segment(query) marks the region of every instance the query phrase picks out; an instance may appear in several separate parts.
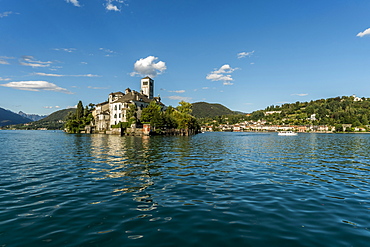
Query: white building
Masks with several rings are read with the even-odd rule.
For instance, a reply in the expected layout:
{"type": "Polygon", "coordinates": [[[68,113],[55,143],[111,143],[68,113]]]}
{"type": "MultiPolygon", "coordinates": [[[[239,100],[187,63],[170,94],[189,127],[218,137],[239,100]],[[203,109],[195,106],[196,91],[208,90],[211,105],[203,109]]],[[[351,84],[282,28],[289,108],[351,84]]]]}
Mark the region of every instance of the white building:
{"type": "Polygon", "coordinates": [[[150,77],[146,77],[141,79],[141,88],[140,92],[127,88],[124,93],[120,92],[110,93],[108,97],[108,101],[96,105],[93,113],[94,119],[93,127],[98,131],[102,131],[111,129],[111,126],[117,124],[121,122],[128,122],[127,115],[130,105],[134,105],[137,109],[136,113],[138,118],[140,119],[142,110],[148,106],[151,101],[155,100],[160,105],[164,106],[160,101],[160,97],[153,97],[154,87],[154,81],[150,77]]]}

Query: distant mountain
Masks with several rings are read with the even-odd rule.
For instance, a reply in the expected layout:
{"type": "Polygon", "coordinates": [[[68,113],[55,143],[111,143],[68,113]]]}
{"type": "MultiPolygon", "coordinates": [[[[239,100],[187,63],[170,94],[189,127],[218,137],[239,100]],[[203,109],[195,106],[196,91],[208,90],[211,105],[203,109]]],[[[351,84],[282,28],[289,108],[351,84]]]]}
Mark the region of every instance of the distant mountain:
{"type": "Polygon", "coordinates": [[[25,113],[21,111],[20,110],[18,114],[33,121],[37,121],[42,119],[48,116],[49,115],[45,115],[29,114],[25,113]]]}
{"type": "MultiPolygon", "coordinates": [[[[37,121],[31,122],[31,120],[27,119],[27,122],[21,123],[22,124],[17,123],[18,125],[12,126],[18,129],[37,129],[41,128],[54,129],[63,129],[65,121],[70,111],[74,113],[77,110],[73,108],[69,108],[71,109],[65,109],[57,111],[42,119],[37,121]],[[25,126],[24,123],[28,123],[25,126]]],[[[24,118],[19,115],[14,113],[16,115],[22,118],[24,118]]],[[[10,123],[8,124],[4,124],[7,125],[12,124],[10,123]]]]}
{"type": "Polygon", "coordinates": [[[198,118],[213,117],[225,115],[239,114],[243,114],[243,113],[230,110],[230,109],[220,104],[214,104],[203,102],[198,102],[191,104],[193,105],[192,110],[192,115],[193,115],[198,118]]]}
{"type": "Polygon", "coordinates": [[[65,109],[57,111],[42,119],[34,122],[30,123],[27,127],[31,129],[43,128],[52,129],[63,129],[64,124],[69,112],[73,112],[73,113],[77,110],[73,108],[69,108],[71,109],[65,109]]]}
{"type": "Polygon", "coordinates": [[[18,124],[22,124],[27,123],[33,121],[29,119],[19,115],[11,111],[1,108],[0,109],[0,127],[2,126],[18,124]]]}

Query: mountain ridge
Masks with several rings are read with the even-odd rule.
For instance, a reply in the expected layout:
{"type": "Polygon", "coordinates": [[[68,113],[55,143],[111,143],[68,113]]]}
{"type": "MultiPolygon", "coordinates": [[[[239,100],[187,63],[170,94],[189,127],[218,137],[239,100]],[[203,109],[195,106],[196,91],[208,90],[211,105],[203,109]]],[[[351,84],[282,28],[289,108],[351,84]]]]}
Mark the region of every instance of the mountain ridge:
{"type": "Polygon", "coordinates": [[[0,127],[8,125],[17,124],[22,124],[31,122],[32,120],[28,118],[22,116],[9,110],[5,109],[0,107],[0,127]]]}
{"type": "Polygon", "coordinates": [[[197,102],[196,103],[192,103],[192,114],[197,118],[202,118],[215,117],[225,115],[244,114],[246,114],[238,111],[233,111],[221,104],[217,103],[197,102]]]}

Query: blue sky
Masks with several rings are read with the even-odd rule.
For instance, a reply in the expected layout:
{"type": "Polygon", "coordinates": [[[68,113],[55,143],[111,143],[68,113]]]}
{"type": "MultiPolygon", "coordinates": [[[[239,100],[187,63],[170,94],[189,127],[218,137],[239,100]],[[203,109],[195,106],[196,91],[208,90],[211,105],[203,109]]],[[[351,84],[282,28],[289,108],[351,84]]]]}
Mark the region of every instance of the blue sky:
{"type": "Polygon", "coordinates": [[[110,92],[123,91],[128,88],[140,91],[140,78],[149,75],[155,80],[155,95],[159,94],[166,105],[178,106],[178,101],[220,103],[233,110],[251,112],[272,105],[355,94],[360,97],[370,97],[370,1],[366,0],[280,0],[234,0],[228,1],[208,0],[6,0],[0,0],[0,107],[18,112],[45,114],[76,105],[80,99],[84,104],[104,102],[110,92]]]}

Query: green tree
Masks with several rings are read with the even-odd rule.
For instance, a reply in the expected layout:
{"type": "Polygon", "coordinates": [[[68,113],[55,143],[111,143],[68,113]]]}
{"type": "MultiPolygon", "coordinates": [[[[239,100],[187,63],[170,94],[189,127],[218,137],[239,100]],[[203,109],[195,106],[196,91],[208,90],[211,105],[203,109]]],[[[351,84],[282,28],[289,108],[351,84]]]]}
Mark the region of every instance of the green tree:
{"type": "Polygon", "coordinates": [[[76,119],[81,119],[84,115],[84,108],[82,102],[83,101],[79,101],[76,109],[76,119]]]}
{"type": "Polygon", "coordinates": [[[126,114],[126,118],[127,122],[131,123],[129,124],[136,122],[137,120],[137,108],[135,104],[130,104],[126,114]]]}
{"type": "Polygon", "coordinates": [[[179,104],[181,105],[176,107],[179,112],[182,113],[187,114],[191,114],[192,112],[192,104],[184,101],[179,102],[179,104]]]}

